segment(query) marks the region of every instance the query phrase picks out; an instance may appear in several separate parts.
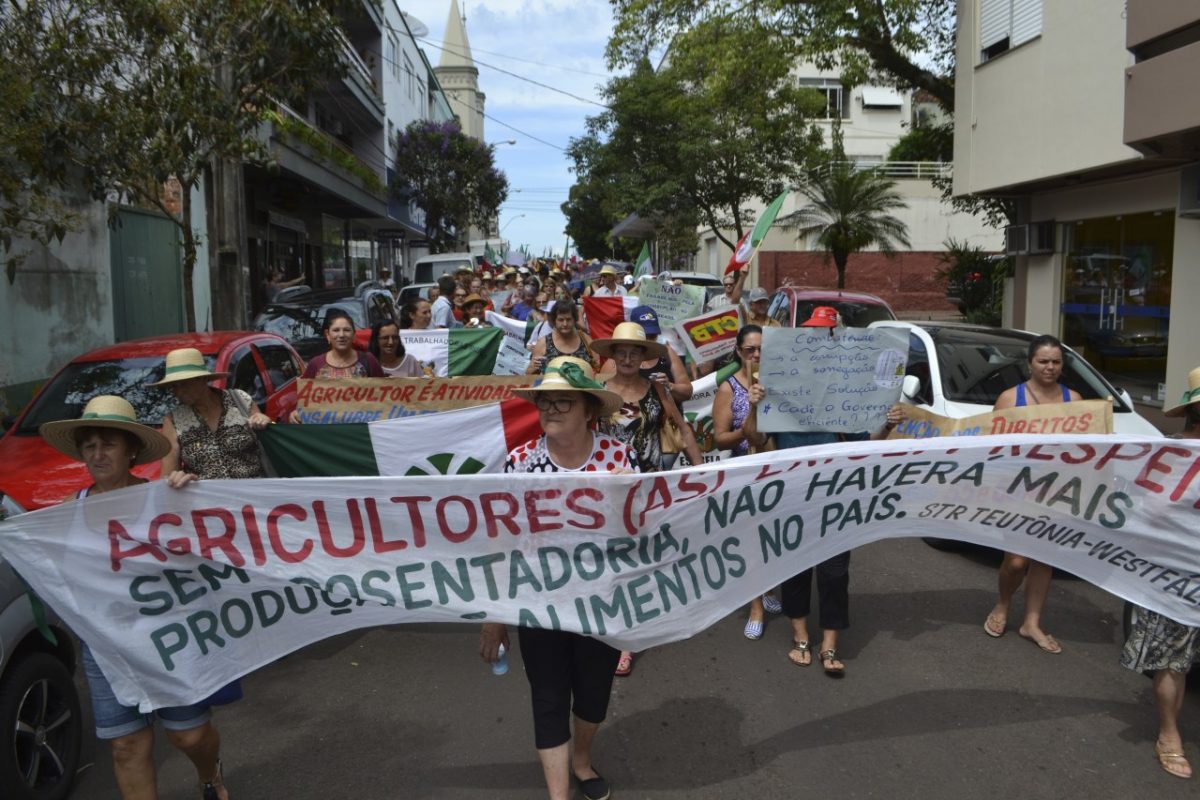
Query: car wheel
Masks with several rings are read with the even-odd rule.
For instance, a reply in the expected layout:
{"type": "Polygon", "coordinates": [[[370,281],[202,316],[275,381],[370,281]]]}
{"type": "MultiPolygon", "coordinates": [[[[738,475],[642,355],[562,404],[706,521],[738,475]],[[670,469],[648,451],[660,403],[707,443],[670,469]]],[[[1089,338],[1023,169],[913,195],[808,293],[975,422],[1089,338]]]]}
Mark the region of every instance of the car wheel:
{"type": "Polygon", "coordinates": [[[79,759],[82,722],[79,699],[72,677],[64,665],[50,653],[36,652],[23,657],[13,665],[0,683],[0,784],[4,797],[14,800],[60,800],[69,796],[79,759]]]}

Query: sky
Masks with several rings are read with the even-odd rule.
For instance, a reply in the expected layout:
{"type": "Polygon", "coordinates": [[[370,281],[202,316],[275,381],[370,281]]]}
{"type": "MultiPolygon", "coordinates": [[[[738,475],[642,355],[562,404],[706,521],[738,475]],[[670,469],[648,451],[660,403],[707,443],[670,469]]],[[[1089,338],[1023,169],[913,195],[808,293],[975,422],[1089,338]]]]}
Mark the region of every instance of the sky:
{"type": "MultiPolygon", "coordinates": [[[[575,178],[564,150],[572,137],[584,135],[586,118],[602,111],[602,107],[532,84],[530,80],[597,102],[610,74],[603,55],[612,26],[611,7],[605,0],[459,0],[485,100],[485,139],[496,144],[495,160],[509,180],[509,197],[500,210],[501,234],[516,248],[526,243],[536,255],[548,248],[560,254],[566,241],[566,220],[560,209],[575,178]],[[494,67],[521,77],[505,74],[494,67]]],[[[428,26],[429,36],[418,42],[434,67],[440,61],[451,0],[400,0],[399,7],[428,26]]]]}

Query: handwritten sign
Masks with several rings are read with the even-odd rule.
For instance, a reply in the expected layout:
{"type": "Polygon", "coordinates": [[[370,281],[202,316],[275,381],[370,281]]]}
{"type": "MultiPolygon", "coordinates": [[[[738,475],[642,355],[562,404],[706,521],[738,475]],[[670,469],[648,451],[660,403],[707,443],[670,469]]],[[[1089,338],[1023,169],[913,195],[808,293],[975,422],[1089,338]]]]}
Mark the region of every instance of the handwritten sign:
{"type": "Polygon", "coordinates": [[[472,376],[426,379],[363,378],[359,379],[302,379],[298,380],[297,407],[302,422],[308,424],[328,424],[361,423],[495,403],[512,398],[512,388],[533,386],[539,376],[472,376]]]}
{"type": "Polygon", "coordinates": [[[736,337],[741,325],[740,308],[732,305],[676,322],[675,331],[686,347],[689,354],[696,363],[717,359],[733,351],[736,345],[736,337]]]}
{"type": "Polygon", "coordinates": [[[657,281],[644,281],[638,291],[639,302],[653,308],[656,312],[661,330],[660,339],[681,353],[684,349],[685,343],[679,338],[675,328],[676,324],[703,311],[705,295],[703,287],[691,285],[674,285],[657,281]]]}
{"type": "Polygon", "coordinates": [[[763,331],[760,380],[766,390],[766,397],[758,409],[758,427],[765,432],[816,431],[851,433],[874,430],[884,424],[888,409],[898,400],[907,358],[908,332],[885,328],[850,328],[830,330],[825,328],[769,328],[763,331]]]}
{"type": "Polygon", "coordinates": [[[1008,433],[1043,434],[1105,434],[1113,432],[1112,402],[1101,400],[1082,401],[1010,408],[961,418],[949,418],[915,406],[905,406],[907,418],[889,435],[890,439],[929,438],[951,436],[975,436],[1008,433]]]}

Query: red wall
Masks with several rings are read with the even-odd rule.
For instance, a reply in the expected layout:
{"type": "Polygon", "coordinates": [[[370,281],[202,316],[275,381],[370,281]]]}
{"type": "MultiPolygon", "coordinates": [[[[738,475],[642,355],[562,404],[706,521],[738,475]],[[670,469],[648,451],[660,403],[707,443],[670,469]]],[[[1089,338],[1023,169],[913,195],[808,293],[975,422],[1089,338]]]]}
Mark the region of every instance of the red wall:
{"type": "MultiPolygon", "coordinates": [[[[901,318],[905,312],[958,313],[946,299],[944,286],[935,273],[941,268],[939,252],[903,252],[890,259],[877,251],[851,254],[846,269],[846,289],[874,294],[884,299],[901,318]]],[[[793,285],[800,287],[835,288],[837,284],[837,273],[832,261],[821,252],[759,251],[758,256],[758,284],[772,291],[789,278],[793,285]]]]}

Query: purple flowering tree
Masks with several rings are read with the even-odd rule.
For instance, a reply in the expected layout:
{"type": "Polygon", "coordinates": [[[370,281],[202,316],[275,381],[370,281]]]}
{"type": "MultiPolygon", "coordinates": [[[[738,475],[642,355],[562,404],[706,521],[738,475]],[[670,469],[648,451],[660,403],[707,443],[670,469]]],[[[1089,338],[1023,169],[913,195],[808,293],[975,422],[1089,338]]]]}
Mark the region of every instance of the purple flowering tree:
{"type": "Polygon", "coordinates": [[[471,225],[486,229],[507,197],[508,183],[504,173],[495,167],[493,147],[463,134],[457,121],[442,122],[414,121],[396,139],[396,177],[389,191],[403,201],[414,201],[425,213],[425,231],[433,252],[452,250],[471,225]]]}

